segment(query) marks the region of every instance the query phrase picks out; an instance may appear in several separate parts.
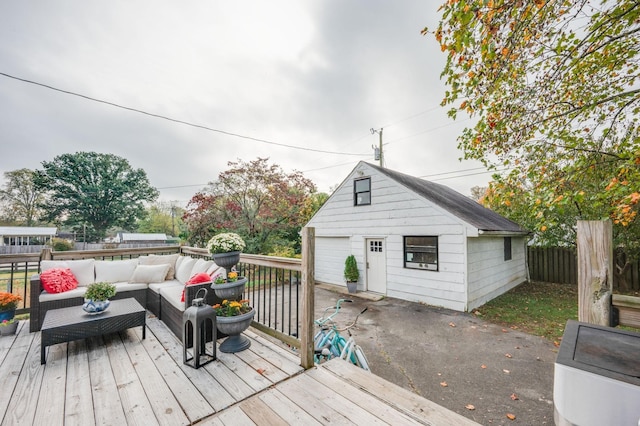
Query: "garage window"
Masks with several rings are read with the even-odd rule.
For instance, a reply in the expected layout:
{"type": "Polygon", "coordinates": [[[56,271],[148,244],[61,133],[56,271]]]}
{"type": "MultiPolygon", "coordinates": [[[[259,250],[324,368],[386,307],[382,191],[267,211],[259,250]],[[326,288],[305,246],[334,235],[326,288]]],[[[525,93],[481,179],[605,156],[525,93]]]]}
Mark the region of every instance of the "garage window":
{"type": "Polygon", "coordinates": [[[370,178],[369,177],[365,178],[354,180],[354,206],[367,205],[371,205],[371,185],[370,178]]]}
{"type": "Polygon", "coordinates": [[[431,270],[436,271],[438,270],[438,236],[404,236],[404,268],[431,270]]]}
{"type": "Polygon", "coordinates": [[[511,237],[504,237],[504,261],[508,261],[512,259],[512,244],[511,237]]]}

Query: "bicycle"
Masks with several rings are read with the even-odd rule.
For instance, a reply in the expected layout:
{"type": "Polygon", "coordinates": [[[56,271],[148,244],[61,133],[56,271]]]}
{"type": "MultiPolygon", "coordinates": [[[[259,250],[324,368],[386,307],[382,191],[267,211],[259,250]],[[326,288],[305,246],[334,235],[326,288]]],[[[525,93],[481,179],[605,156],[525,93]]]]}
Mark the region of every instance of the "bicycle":
{"type": "Polygon", "coordinates": [[[333,319],[340,312],[340,305],[344,302],[352,303],[352,300],[346,299],[339,299],[334,307],[328,307],[324,311],[322,317],[313,321],[320,329],[314,337],[314,363],[319,364],[333,358],[339,358],[350,362],[366,371],[370,371],[370,367],[363,350],[355,341],[350,331],[356,324],[359,316],[365,312],[369,308],[364,308],[356,317],[352,323],[343,328],[339,329],[333,319]],[[341,335],[339,331],[347,331],[349,335],[348,339],[341,335]],[[333,313],[327,316],[328,311],[333,308],[336,310],[333,313]]]}

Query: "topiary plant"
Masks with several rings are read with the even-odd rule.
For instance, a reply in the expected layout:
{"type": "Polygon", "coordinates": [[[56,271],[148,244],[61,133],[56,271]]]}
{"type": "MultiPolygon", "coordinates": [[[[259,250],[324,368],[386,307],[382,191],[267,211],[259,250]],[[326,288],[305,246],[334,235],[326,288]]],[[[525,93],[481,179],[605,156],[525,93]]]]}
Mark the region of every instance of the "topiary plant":
{"type": "Polygon", "coordinates": [[[349,255],[346,259],[344,273],[344,277],[347,282],[357,282],[359,278],[359,272],[357,267],[357,263],[354,255],[349,255]]]}

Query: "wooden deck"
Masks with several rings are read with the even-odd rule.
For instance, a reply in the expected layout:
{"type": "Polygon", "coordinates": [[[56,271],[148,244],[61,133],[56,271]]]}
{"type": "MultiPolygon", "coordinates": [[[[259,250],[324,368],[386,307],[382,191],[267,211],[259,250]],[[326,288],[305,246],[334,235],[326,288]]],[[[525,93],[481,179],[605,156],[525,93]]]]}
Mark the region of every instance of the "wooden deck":
{"type": "Polygon", "coordinates": [[[0,425],[187,425],[196,423],[200,425],[355,424],[390,424],[471,425],[475,423],[395,385],[340,360],[335,360],[303,373],[298,357],[251,331],[245,333],[252,341],[251,348],[237,354],[225,354],[218,351],[218,360],[197,370],[182,364],[182,345],[163,323],[154,318],[148,318],[147,339],[141,340],[141,327],[117,334],[50,346],[47,355],[47,364],[40,365],[40,333],[29,333],[27,321],[22,321],[15,336],[0,337],[0,425]]]}

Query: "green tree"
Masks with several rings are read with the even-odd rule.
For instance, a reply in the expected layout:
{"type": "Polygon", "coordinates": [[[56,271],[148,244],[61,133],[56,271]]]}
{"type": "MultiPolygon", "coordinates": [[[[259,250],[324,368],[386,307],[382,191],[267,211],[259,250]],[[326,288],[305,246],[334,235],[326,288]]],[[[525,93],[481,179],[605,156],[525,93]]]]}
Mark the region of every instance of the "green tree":
{"type": "Polygon", "coordinates": [[[180,235],[186,228],[181,218],[184,212],[183,209],[175,206],[171,203],[155,203],[148,208],[146,216],[142,219],[138,221],[138,231],[145,233],[162,233],[173,236],[180,235]]]}
{"type": "Polygon", "coordinates": [[[575,220],[613,219],[616,242],[631,250],[638,250],[638,210],[640,198],[640,136],[638,130],[640,99],[638,60],[640,52],[640,3],[630,0],[596,2],[585,0],[545,0],[523,1],[489,0],[451,0],[441,6],[442,20],[433,34],[448,58],[442,74],[448,87],[442,102],[454,119],[460,112],[475,119],[476,127],[465,129],[458,140],[466,158],[482,160],[489,168],[506,167],[510,172],[495,176],[485,200],[486,204],[535,231],[536,242],[575,244],[575,220]]]}
{"type": "Polygon", "coordinates": [[[29,169],[24,168],[4,173],[5,181],[2,189],[0,189],[0,200],[4,205],[5,217],[10,220],[28,226],[32,226],[38,222],[43,211],[37,207],[44,202],[44,194],[34,186],[34,171],[29,169]]]}
{"type": "Polygon", "coordinates": [[[190,230],[189,242],[203,245],[213,234],[223,231],[234,231],[241,235],[247,244],[247,253],[268,253],[286,246],[292,247],[299,252],[300,246],[299,230],[305,222],[304,209],[306,200],[315,190],[315,185],[299,172],[285,173],[279,165],[269,163],[267,158],[259,158],[249,162],[238,161],[228,163],[229,169],[220,173],[216,182],[211,183],[207,189],[195,195],[189,202],[184,218],[190,230]]]}
{"type": "Polygon", "coordinates": [[[84,235],[86,226],[87,240],[100,241],[110,227],[116,227],[133,230],[137,219],[144,217],[145,213],[144,203],[155,201],[159,192],[151,186],[144,170],[132,168],[126,159],[110,154],[103,154],[92,152],[79,152],[74,154],[65,154],[55,157],[51,162],[43,161],[43,170],[38,170],[35,179],[36,188],[47,192],[49,196],[46,206],[46,219],[71,227],[80,235],[84,235]]]}

